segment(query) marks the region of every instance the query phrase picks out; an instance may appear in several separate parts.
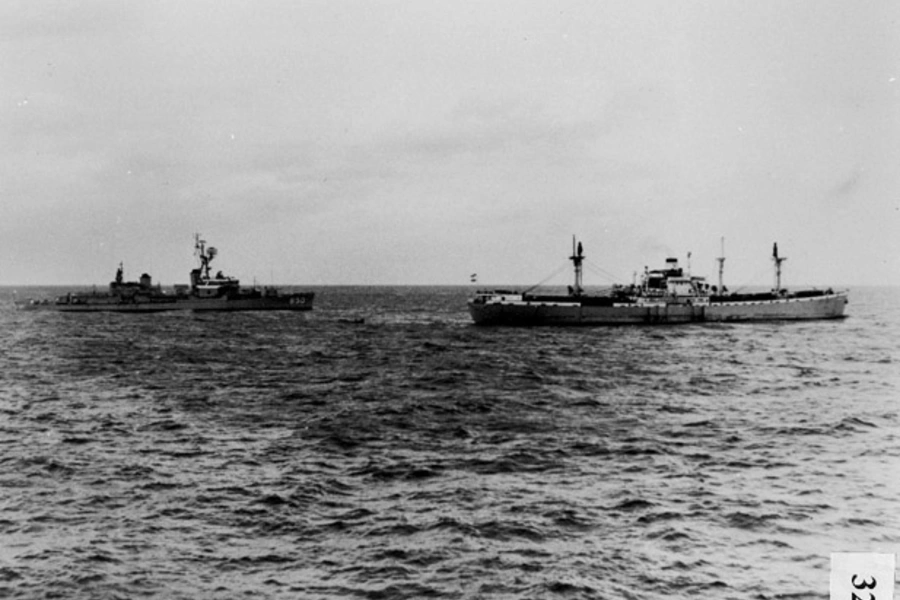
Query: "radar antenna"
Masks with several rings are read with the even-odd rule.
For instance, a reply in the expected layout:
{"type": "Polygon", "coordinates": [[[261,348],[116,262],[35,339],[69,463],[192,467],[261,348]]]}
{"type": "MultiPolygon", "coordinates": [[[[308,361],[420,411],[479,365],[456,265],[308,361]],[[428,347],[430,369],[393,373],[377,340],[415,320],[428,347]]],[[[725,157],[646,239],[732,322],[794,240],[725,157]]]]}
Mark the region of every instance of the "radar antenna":
{"type": "Polygon", "coordinates": [[[209,279],[209,263],[216,254],[215,248],[210,247],[208,252],[206,248],[206,241],[202,239],[199,233],[195,233],[195,254],[197,255],[200,262],[200,268],[202,279],[209,279]]]}

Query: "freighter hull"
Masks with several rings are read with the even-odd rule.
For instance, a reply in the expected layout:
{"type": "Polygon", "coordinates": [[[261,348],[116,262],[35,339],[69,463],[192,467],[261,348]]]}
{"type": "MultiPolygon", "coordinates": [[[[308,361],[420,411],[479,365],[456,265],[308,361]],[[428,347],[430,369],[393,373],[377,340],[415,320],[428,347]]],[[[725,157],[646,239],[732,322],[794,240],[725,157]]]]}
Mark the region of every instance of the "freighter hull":
{"type": "Polygon", "coordinates": [[[766,320],[806,320],[840,318],[844,316],[845,307],[848,302],[848,295],[845,291],[814,297],[789,297],[772,300],[731,302],[725,301],[712,303],[705,309],[705,321],[743,321],[766,320]]]}
{"type": "Polygon", "coordinates": [[[469,310],[474,322],[479,325],[601,325],[630,324],[670,324],[712,321],[741,321],[796,320],[842,318],[848,295],[842,292],[808,298],[783,298],[763,301],[719,302],[697,304],[679,303],[624,303],[596,306],[576,301],[536,302],[526,300],[469,302],[469,310]]]}

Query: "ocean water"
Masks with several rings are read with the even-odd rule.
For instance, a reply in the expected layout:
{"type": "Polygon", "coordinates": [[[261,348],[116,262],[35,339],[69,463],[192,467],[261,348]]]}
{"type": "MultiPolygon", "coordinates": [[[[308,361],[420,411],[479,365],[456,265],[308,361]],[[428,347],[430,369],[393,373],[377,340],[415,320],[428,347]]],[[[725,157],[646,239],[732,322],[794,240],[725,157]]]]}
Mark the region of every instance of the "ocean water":
{"type": "Polygon", "coordinates": [[[638,599],[827,599],[830,553],[844,551],[900,552],[900,289],[852,289],[847,319],[826,322],[575,328],[476,328],[469,321],[464,287],[319,287],[315,311],[303,314],[274,313],[121,315],[21,312],[11,306],[11,288],[0,292],[0,598],[513,599],[633,598],[638,599]]]}

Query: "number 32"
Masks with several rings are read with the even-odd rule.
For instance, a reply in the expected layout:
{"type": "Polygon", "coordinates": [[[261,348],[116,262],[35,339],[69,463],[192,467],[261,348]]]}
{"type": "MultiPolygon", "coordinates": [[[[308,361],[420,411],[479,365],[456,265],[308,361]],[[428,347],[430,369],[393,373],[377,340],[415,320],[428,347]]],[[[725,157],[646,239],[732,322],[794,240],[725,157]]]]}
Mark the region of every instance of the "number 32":
{"type": "MultiPolygon", "coordinates": [[[[856,580],[858,575],[854,574],[851,579],[851,583],[855,589],[872,589],[876,587],[877,581],[875,577],[871,577],[871,582],[862,581],[858,582],[856,580]]],[[[852,600],[864,600],[854,593],[852,595],[852,600]]],[[[875,600],[875,595],[870,592],[870,596],[869,600],[875,600]]]]}

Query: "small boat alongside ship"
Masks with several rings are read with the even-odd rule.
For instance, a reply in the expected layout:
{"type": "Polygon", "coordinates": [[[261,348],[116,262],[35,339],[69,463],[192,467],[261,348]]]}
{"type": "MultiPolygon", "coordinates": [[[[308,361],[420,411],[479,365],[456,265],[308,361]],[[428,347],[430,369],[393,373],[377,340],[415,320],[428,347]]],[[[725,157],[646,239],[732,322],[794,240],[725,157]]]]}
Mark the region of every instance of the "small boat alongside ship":
{"type": "Polygon", "coordinates": [[[199,261],[199,266],[190,272],[190,285],[175,285],[172,290],[165,290],[159,285],[153,285],[151,276],[145,273],[137,281],[125,282],[123,264],[118,267],[114,281],[110,282],[108,291],[72,292],[49,299],[33,299],[15,303],[23,310],[45,310],[63,312],[158,312],[178,310],[207,311],[267,311],[276,310],[305,311],[313,309],[314,292],[286,292],[274,287],[243,287],[238,279],[223,275],[221,271],[211,276],[210,264],[217,254],[217,248],[207,246],[198,233],[195,237],[195,253],[199,261]]]}
{"type": "Polygon", "coordinates": [[[644,271],[640,283],[613,286],[609,293],[601,295],[586,294],[582,284],[582,265],[585,258],[582,246],[573,239],[573,252],[569,259],[574,263],[575,279],[567,294],[545,294],[499,290],[477,292],[468,302],[469,312],[476,325],[598,325],[621,324],[665,324],[701,322],[791,320],[831,319],[843,317],[849,292],[813,289],[791,292],[781,287],[781,264],[787,259],[778,255],[777,243],[773,247],[773,260],[775,267],[775,285],[769,292],[749,293],[728,293],[723,284],[724,250],[719,258],[719,280],[717,286],[708,284],[705,278],[687,273],[680,267],[676,258],[667,258],[664,268],[644,271]]]}

